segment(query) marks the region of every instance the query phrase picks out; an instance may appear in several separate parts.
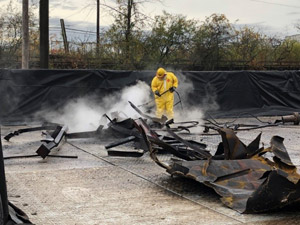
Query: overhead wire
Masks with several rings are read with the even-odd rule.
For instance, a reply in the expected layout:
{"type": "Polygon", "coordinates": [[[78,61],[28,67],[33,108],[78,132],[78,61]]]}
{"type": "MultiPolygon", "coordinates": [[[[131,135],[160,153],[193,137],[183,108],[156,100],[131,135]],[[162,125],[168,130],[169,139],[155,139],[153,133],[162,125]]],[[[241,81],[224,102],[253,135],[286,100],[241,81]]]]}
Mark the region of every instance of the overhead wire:
{"type": "Polygon", "coordinates": [[[250,0],[250,1],[263,3],[273,5],[281,6],[293,8],[300,8],[300,6],[290,5],[279,3],[270,2],[261,0],[250,0]]]}

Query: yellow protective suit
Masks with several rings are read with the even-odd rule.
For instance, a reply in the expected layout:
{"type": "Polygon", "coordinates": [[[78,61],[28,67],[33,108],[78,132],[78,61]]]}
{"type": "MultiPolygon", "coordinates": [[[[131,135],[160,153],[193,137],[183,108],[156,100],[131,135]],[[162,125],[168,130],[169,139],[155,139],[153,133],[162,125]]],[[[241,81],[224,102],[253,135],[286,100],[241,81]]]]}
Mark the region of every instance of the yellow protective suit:
{"type": "MultiPolygon", "coordinates": [[[[172,87],[178,88],[178,80],[176,76],[171,72],[167,72],[161,68],[160,68],[157,73],[155,77],[153,79],[151,83],[151,88],[153,92],[157,91],[158,90],[160,94],[161,94],[172,87]],[[166,73],[162,76],[158,73],[161,69],[162,70],[166,73]]],[[[164,94],[160,97],[156,95],[155,94],[156,110],[156,117],[161,118],[164,113],[169,118],[167,119],[172,119],[174,116],[173,108],[174,102],[174,94],[169,91],[168,92],[164,94]]]]}

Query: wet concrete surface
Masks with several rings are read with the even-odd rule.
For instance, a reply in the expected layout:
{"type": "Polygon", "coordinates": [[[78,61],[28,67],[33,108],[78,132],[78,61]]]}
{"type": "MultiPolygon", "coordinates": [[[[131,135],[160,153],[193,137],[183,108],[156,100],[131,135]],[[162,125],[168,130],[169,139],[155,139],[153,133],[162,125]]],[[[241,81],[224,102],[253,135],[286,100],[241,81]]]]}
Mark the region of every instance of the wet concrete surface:
{"type": "MultiPolygon", "coordinates": [[[[63,155],[78,156],[78,159],[56,158],[33,158],[11,159],[5,160],[6,176],[9,200],[28,214],[29,218],[34,224],[47,225],[71,225],[122,224],[300,224],[300,203],[274,212],[259,214],[241,214],[223,205],[218,196],[213,190],[192,180],[176,177],[172,177],[152,161],[147,153],[140,158],[124,157],[108,157],[104,146],[114,140],[84,139],[64,140],[64,142],[50,153],[54,155],[63,155]]],[[[248,131],[241,131],[236,134],[247,145],[262,131],[261,145],[268,147],[272,136],[277,135],[284,137],[284,143],[294,164],[300,169],[300,126],[285,125],[248,131]]],[[[2,140],[4,156],[27,155],[34,154],[40,145],[41,131],[22,134],[13,138],[8,142],[3,139],[4,134],[24,127],[2,127],[2,140]]],[[[182,137],[206,143],[213,154],[222,138],[217,135],[204,135],[199,134],[181,134],[182,137]]],[[[113,148],[117,150],[127,150],[132,148],[129,144],[113,148]]],[[[161,154],[160,159],[167,162],[171,156],[167,154],[161,154]]],[[[252,122],[250,119],[243,119],[240,123],[252,122]]],[[[273,118],[266,118],[266,120],[273,120],[273,118]]]]}

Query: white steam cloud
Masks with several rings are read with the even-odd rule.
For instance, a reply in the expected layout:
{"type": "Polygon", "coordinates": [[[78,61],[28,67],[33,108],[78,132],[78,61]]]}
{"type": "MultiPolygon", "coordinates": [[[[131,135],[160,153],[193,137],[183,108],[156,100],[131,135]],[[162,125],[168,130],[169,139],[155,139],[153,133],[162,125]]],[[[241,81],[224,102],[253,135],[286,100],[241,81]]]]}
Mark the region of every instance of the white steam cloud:
{"type": "Polygon", "coordinates": [[[137,112],[129,105],[128,101],[130,101],[136,105],[140,105],[146,102],[151,101],[151,93],[149,85],[142,81],[138,81],[136,85],[130,86],[123,89],[118,93],[104,97],[103,99],[99,101],[96,95],[91,95],[72,100],[65,105],[61,110],[54,112],[40,112],[36,115],[45,119],[46,121],[58,123],[67,125],[69,129],[69,132],[77,132],[95,130],[99,126],[102,115],[106,113],[108,115],[113,112],[120,112],[120,115],[125,118],[129,117],[134,118],[138,118],[139,116],[137,112]]]}
{"type": "MultiPolygon", "coordinates": [[[[149,105],[155,106],[154,102],[154,98],[150,88],[150,85],[141,81],[139,81],[134,85],[126,87],[119,92],[105,97],[99,101],[99,96],[91,95],[69,101],[61,110],[54,112],[40,112],[37,116],[44,118],[46,121],[58,123],[67,125],[69,128],[69,132],[77,132],[95,130],[101,124],[100,120],[105,113],[110,116],[111,112],[119,112],[119,115],[124,118],[137,118],[141,116],[129,105],[128,101],[130,101],[137,106],[143,105],[148,102],[154,104],[149,104],[145,107],[139,107],[143,112],[147,112],[149,109],[149,105]]],[[[196,106],[190,104],[190,93],[194,92],[194,87],[193,83],[180,73],[175,73],[179,81],[179,85],[177,90],[180,96],[179,100],[178,94],[174,93],[175,97],[174,104],[179,103],[174,108],[175,117],[174,118],[175,122],[195,121],[199,121],[200,125],[204,124],[202,119],[205,111],[219,108],[215,100],[216,96],[214,93],[213,88],[207,86],[209,90],[205,96],[199,96],[199,101],[196,106]]],[[[197,132],[203,129],[199,125],[197,132]]],[[[155,116],[154,112],[148,115],[155,116]]]]}
{"type": "MultiPolygon", "coordinates": [[[[184,121],[191,120],[202,120],[206,110],[213,110],[218,108],[216,101],[216,95],[214,90],[213,92],[211,87],[208,92],[206,89],[206,96],[194,96],[196,95],[191,93],[193,93],[195,88],[193,82],[186,77],[179,73],[175,74],[177,75],[179,81],[179,85],[177,90],[180,95],[181,101],[183,108],[183,110],[180,105],[181,104],[177,104],[174,109],[175,115],[175,119],[184,121]],[[194,105],[190,102],[196,102],[196,105],[194,105]],[[191,98],[198,98],[196,99],[189,99],[191,98]]],[[[174,104],[180,101],[176,93],[175,94],[175,99],[174,104]]]]}
{"type": "MultiPolygon", "coordinates": [[[[194,88],[194,83],[185,76],[178,72],[174,75],[176,75],[179,81],[179,85],[177,90],[180,95],[182,106],[178,104],[174,107],[174,111],[175,115],[174,116],[175,122],[188,121],[199,121],[199,126],[191,130],[191,132],[199,133],[203,131],[202,125],[204,124],[203,118],[206,111],[210,111],[217,110],[219,107],[216,101],[217,96],[216,91],[212,85],[206,84],[205,92],[205,96],[200,96],[190,95],[194,92],[195,86],[194,88]],[[196,102],[196,106],[191,103],[191,97],[198,99],[193,99],[193,102],[196,102]]],[[[180,101],[176,93],[174,103],[175,104],[180,101]]]]}
{"type": "Polygon", "coordinates": [[[132,86],[126,87],[122,90],[120,94],[113,96],[109,96],[105,98],[104,98],[103,102],[106,109],[107,109],[107,113],[115,112],[116,111],[120,111],[129,117],[134,117],[138,116],[136,111],[129,105],[128,101],[131,101],[134,105],[138,106],[143,104],[152,100],[150,86],[144,82],[140,81],[138,81],[136,85],[132,86]]]}

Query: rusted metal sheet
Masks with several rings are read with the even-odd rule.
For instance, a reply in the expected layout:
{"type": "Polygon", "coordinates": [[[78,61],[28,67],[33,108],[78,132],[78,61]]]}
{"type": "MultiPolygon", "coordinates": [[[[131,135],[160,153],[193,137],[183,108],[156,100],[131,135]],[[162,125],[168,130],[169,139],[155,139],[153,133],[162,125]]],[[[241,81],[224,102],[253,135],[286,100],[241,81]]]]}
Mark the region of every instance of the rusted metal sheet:
{"type": "Polygon", "coordinates": [[[280,168],[284,168],[292,170],[296,170],[296,168],[293,164],[283,143],[284,140],[285,139],[279,136],[273,136],[271,140],[271,147],[267,150],[274,153],[273,161],[278,164],[276,165],[280,168]]]}
{"type": "Polygon", "coordinates": [[[272,169],[272,167],[258,160],[246,159],[240,159],[238,160],[207,160],[187,162],[176,162],[166,171],[173,175],[182,175],[191,178],[208,186],[213,188],[222,198],[221,199],[224,204],[240,212],[246,212],[246,204],[248,199],[253,193],[265,180],[260,178],[268,171],[272,169]]]}
{"type": "Polygon", "coordinates": [[[153,144],[158,144],[150,138],[144,138],[148,143],[151,158],[160,166],[164,168],[172,175],[178,175],[193,179],[206,185],[214,189],[221,197],[221,201],[227,206],[241,213],[254,213],[263,212],[280,208],[293,203],[300,201],[300,175],[297,173],[296,168],[292,163],[288,154],[283,144],[283,138],[275,135],[271,140],[270,147],[265,149],[259,147],[259,143],[261,134],[252,142],[247,146],[239,140],[232,129],[220,129],[219,132],[222,136],[222,140],[215,155],[206,159],[200,159],[193,160],[182,157],[178,154],[174,155],[185,160],[175,160],[170,165],[160,162],[156,156],[157,151],[153,148],[153,144]],[[263,156],[265,152],[274,153],[273,162],[263,156]]]}

